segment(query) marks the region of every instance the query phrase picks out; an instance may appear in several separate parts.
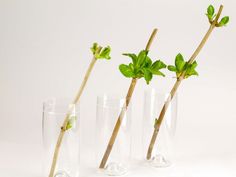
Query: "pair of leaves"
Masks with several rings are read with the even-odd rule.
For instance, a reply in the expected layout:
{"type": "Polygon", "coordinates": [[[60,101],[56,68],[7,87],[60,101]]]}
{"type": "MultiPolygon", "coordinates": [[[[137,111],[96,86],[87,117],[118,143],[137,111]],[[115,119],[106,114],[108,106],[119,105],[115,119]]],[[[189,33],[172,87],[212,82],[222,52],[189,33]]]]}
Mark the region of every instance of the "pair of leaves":
{"type": "Polygon", "coordinates": [[[91,48],[90,48],[92,52],[96,59],[107,59],[107,60],[111,59],[110,54],[111,50],[110,46],[104,47],[104,48],[100,46],[96,43],[95,42],[91,48]],[[99,53],[98,51],[100,47],[101,49],[101,50],[99,53]]]}
{"type": "Polygon", "coordinates": [[[197,71],[195,70],[197,66],[197,62],[195,61],[191,64],[187,63],[189,62],[184,61],[184,58],[183,57],[180,53],[176,56],[175,61],[175,66],[171,65],[168,66],[168,70],[176,73],[176,77],[179,78],[183,72],[185,72],[184,77],[184,78],[188,78],[190,76],[194,75],[198,75],[197,71]]]}
{"type": "Polygon", "coordinates": [[[143,50],[141,51],[140,51],[138,55],[137,55],[133,53],[125,53],[122,55],[130,57],[132,60],[132,62],[127,65],[125,64],[121,64],[119,67],[120,72],[126,77],[131,78],[140,78],[144,77],[145,81],[146,80],[147,85],[152,79],[154,74],[155,75],[166,76],[159,70],[167,67],[166,66],[161,60],[158,60],[153,63],[152,59],[148,56],[148,52],[147,50],[143,50]]]}
{"type": "MultiPolygon", "coordinates": [[[[215,12],[215,8],[211,5],[209,5],[207,9],[207,13],[206,14],[210,22],[212,22],[216,16],[215,12]]],[[[221,27],[226,25],[229,21],[229,16],[224,16],[226,17],[223,17],[217,25],[217,26],[221,27]]]]}

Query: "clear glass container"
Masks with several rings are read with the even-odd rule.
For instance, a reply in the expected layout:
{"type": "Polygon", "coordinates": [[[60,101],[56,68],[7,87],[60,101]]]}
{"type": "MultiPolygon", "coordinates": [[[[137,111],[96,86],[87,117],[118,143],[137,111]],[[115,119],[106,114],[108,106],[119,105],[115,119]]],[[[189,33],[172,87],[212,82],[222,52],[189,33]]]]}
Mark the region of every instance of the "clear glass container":
{"type": "MultiPolygon", "coordinates": [[[[158,167],[167,167],[171,165],[173,161],[174,157],[173,145],[175,132],[176,128],[177,112],[177,95],[175,95],[166,111],[165,116],[162,123],[157,137],[153,149],[151,159],[147,161],[151,166],[158,167]]],[[[146,157],[151,138],[153,134],[154,129],[155,119],[158,118],[162,108],[170,93],[161,93],[154,89],[149,90],[145,91],[144,108],[143,121],[143,134],[142,138],[143,146],[143,156],[146,160],[146,157]]]]}
{"type": "Polygon", "coordinates": [[[66,131],[62,141],[57,162],[56,168],[54,173],[54,177],[78,177],[79,159],[79,117],[79,104],[70,104],[69,100],[63,99],[49,99],[43,103],[42,133],[44,151],[43,164],[43,176],[47,177],[49,174],[56,143],[64,120],[66,116],[66,114],[70,113],[70,122],[71,128],[66,131]]]}
{"type": "Polygon", "coordinates": [[[119,132],[117,136],[111,152],[104,169],[99,169],[99,171],[108,175],[117,176],[125,174],[128,170],[130,161],[131,141],[131,103],[128,107],[126,111],[125,100],[117,97],[104,95],[97,98],[97,102],[96,125],[96,158],[97,166],[98,168],[106,149],[114,128],[119,116],[122,110],[124,111],[124,115],[119,132]]]}

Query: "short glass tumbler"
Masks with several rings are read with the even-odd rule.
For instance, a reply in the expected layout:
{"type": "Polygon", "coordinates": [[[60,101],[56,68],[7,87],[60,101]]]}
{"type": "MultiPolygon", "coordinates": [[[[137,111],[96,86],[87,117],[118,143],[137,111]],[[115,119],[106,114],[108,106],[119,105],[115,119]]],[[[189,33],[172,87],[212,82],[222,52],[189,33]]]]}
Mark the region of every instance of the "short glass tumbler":
{"type": "MultiPolygon", "coordinates": [[[[163,122],[162,123],[157,137],[153,148],[152,153],[151,159],[147,161],[151,166],[158,167],[167,167],[171,165],[174,157],[173,144],[174,137],[176,128],[177,110],[177,95],[175,95],[166,111],[163,122]]],[[[143,122],[143,134],[142,138],[143,144],[143,153],[145,160],[147,154],[149,145],[153,134],[154,130],[155,119],[158,119],[160,113],[163,106],[169,95],[169,93],[160,93],[155,90],[155,89],[145,91],[143,122]]]]}
{"type": "Polygon", "coordinates": [[[48,176],[49,174],[55,148],[56,143],[64,120],[67,114],[70,113],[70,125],[68,130],[66,130],[60,149],[56,167],[54,174],[54,177],[78,177],[79,157],[79,106],[76,104],[70,104],[70,102],[66,100],[51,99],[44,102],[43,107],[42,131],[43,135],[44,158],[43,159],[43,176],[48,176]]]}
{"type": "Polygon", "coordinates": [[[122,111],[124,111],[124,116],[117,136],[111,152],[104,169],[100,169],[99,172],[102,172],[108,175],[117,176],[125,174],[128,171],[130,159],[131,141],[131,104],[128,107],[126,111],[125,99],[121,99],[116,97],[112,97],[105,95],[97,98],[97,104],[96,128],[96,157],[97,167],[100,163],[107,148],[109,141],[118,118],[122,111]]]}

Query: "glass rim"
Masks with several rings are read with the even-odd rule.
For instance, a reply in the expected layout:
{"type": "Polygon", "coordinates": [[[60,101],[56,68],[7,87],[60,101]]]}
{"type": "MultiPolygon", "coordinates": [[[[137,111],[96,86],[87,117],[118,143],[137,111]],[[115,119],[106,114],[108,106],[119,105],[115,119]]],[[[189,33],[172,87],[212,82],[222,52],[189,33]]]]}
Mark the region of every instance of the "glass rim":
{"type": "MultiPolygon", "coordinates": [[[[150,87],[152,88],[148,88],[144,90],[144,93],[145,95],[151,92],[151,93],[156,95],[157,94],[168,96],[171,94],[169,93],[171,92],[167,91],[160,90],[154,87],[150,87]]],[[[178,91],[176,91],[175,96],[178,96],[178,91]]]]}
{"type": "MultiPolygon", "coordinates": [[[[46,99],[42,102],[43,106],[43,112],[51,112],[51,113],[55,111],[49,110],[52,108],[64,108],[66,113],[68,111],[70,110],[68,109],[73,109],[74,114],[79,112],[79,102],[75,104],[76,103],[73,103],[71,99],[67,98],[63,98],[52,97],[47,99],[46,99]]],[[[58,111],[57,111],[54,112],[58,113],[62,113],[58,111]]]]}
{"type": "Polygon", "coordinates": [[[97,97],[97,106],[100,106],[110,108],[122,108],[126,107],[126,99],[125,97],[121,97],[119,94],[105,94],[107,93],[99,95],[97,97]],[[117,103],[112,106],[111,103],[115,103],[115,102],[117,103]],[[108,105],[109,104],[111,105],[108,105]]]}

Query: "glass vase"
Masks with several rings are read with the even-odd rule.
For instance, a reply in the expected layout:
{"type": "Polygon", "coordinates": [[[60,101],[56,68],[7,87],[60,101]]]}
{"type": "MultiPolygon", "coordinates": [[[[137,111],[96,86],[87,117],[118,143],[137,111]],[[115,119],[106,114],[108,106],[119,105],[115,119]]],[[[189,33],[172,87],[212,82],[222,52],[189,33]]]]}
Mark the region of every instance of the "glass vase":
{"type": "MultiPolygon", "coordinates": [[[[174,157],[173,145],[175,132],[176,128],[177,112],[177,95],[175,95],[168,107],[166,111],[165,115],[158,133],[153,149],[151,158],[147,161],[151,166],[158,167],[167,167],[171,165],[173,161],[174,157]]],[[[154,89],[145,91],[144,105],[143,124],[143,134],[142,138],[143,146],[143,157],[146,159],[148,149],[154,130],[155,119],[158,119],[160,113],[163,106],[169,95],[169,93],[161,93],[154,89]]]]}
{"type": "Polygon", "coordinates": [[[51,99],[43,102],[43,111],[42,126],[44,154],[43,163],[43,176],[48,177],[49,173],[57,140],[60,133],[61,127],[65,118],[68,113],[70,114],[70,125],[66,131],[61,144],[55,171],[54,173],[54,177],[78,177],[79,157],[79,115],[79,104],[70,104],[69,100],[63,99],[51,99]]]}
{"type": "Polygon", "coordinates": [[[128,170],[130,161],[131,139],[131,103],[126,110],[125,100],[117,97],[110,96],[104,95],[105,96],[98,97],[97,100],[96,126],[96,160],[98,168],[106,149],[116,123],[121,112],[124,111],[124,116],[117,136],[111,152],[109,157],[104,168],[98,171],[108,175],[117,176],[125,174],[128,170]]]}

